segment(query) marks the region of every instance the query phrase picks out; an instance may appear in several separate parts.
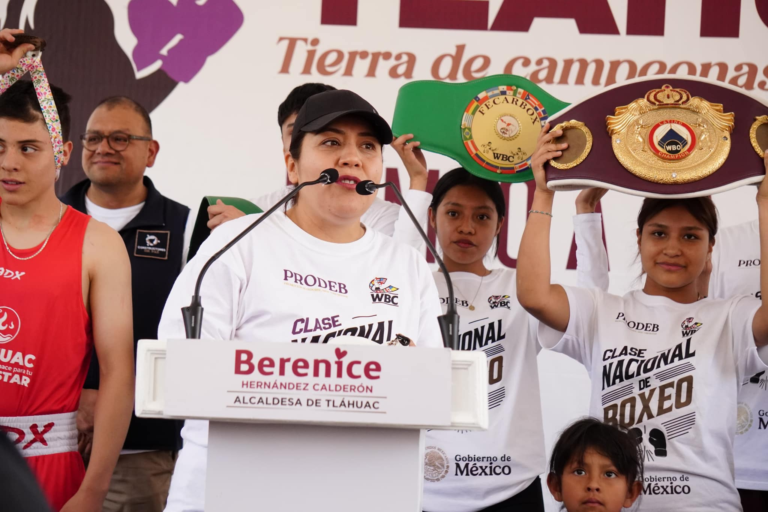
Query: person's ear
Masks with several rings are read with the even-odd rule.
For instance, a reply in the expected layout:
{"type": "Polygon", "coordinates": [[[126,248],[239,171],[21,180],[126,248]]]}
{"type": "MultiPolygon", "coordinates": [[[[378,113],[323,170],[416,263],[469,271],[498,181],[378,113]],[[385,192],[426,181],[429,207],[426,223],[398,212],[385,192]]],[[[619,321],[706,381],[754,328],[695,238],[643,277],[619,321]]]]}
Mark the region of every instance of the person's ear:
{"type": "Polygon", "coordinates": [[[641,232],[640,228],[637,228],[636,232],[637,238],[638,251],[640,249],[641,243],[642,232],[641,232]]]}
{"type": "Polygon", "coordinates": [[[62,166],[67,165],[71,156],[73,148],[73,141],[68,141],[63,144],[62,166]]]}
{"type": "MultiPolygon", "coordinates": [[[[62,149],[62,157],[61,166],[63,167],[67,165],[71,156],[72,151],[73,147],[73,143],[71,141],[63,142],[62,149]]],[[[59,180],[60,176],[61,169],[56,169],[54,181],[56,182],[59,180]]]]}
{"type": "Polygon", "coordinates": [[[560,479],[553,473],[549,473],[547,476],[547,484],[548,488],[554,499],[558,502],[563,502],[563,498],[561,488],[560,479]]]}
{"type": "Polygon", "coordinates": [[[299,184],[298,165],[298,161],[293,158],[289,152],[284,153],[286,168],[288,174],[288,178],[291,183],[295,185],[299,184]]]}
{"type": "Polygon", "coordinates": [[[436,230],[436,225],[435,214],[434,209],[430,207],[428,210],[429,222],[430,226],[434,229],[436,230]]]}
{"type": "Polygon", "coordinates": [[[159,154],[160,147],[159,142],[155,140],[149,141],[146,167],[151,167],[154,165],[158,152],[159,154]]]}
{"type": "Polygon", "coordinates": [[[632,485],[628,487],[627,494],[623,506],[625,508],[631,508],[639,496],[642,490],[642,483],[636,480],[632,485]]]}

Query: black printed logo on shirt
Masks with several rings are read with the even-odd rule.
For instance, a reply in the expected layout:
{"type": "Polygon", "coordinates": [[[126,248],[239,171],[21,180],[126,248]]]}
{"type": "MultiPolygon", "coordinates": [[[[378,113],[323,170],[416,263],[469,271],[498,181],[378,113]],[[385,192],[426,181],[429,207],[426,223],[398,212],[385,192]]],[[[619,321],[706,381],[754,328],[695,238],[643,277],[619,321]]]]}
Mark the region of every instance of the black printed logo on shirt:
{"type": "Polygon", "coordinates": [[[752,376],[745,382],[741,385],[758,385],[762,390],[768,391],[768,375],[765,370],[752,376]]]}
{"type": "Polygon", "coordinates": [[[510,310],[510,296],[505,294],[503,295],[493,295],[488,298],[488,302],[491,309],[495,309],[497,308],[504,307],[510,310]]]}
{"type": "Polygon", "coordinates": [[[134,255],[138,257],[143,257],[167,260],[168,256],[170,236],[170,231],[153,231],[137,230],[136,241],[134,255]]]}

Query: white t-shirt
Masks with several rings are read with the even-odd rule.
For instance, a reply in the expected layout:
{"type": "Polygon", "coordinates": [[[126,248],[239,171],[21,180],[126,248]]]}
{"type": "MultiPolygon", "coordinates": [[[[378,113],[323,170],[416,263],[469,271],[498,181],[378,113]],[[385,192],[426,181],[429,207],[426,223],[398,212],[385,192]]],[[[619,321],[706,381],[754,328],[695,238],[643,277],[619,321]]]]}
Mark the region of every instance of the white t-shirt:
{"type": "Polygon", "coordinates": [[[578,214],[573,217],[574,235],[576,244],[577,272],[577,286],[591,288],[595,287],[606,291],[609,285],[608,262],[607,252],[604,245],[602,235],[602,217],[600,213],[591,213],[589,214],[578,214]]]}
{"type": "Polygon", "coordinates": [[[722,229],[718,232],[712,258],[713,268],[710,281],[710,298],[728,298],[738,295],[751,295],[760,298],[760,253],[759,220],[748,222],[722,229]]]}
{"type": "MultiPolygon", "coordinates": [[[[462,350],[481,350],[487,354],[489,369],[489,429],[485,431],[428,431],[426,441],[425,470],[423,509],[430,512],[468,512],[480,510],[503,501],[527,488],[545,469],[546,464],[537,361],[536,321],[518,304],[516,297],[516,271],[508,269],[498,269],[483,278],[471,273],[451,272],[458,311],[461,317],[459,330],[462,350]],[[475,310],[468,309],[471,301],[475,310]]],[[[443,273],[436,272],[434,276],[444,308],[448,301],[448,294],[443,273]]]]}
{"type": "MultiPolygon", "coordinates": [[[[256,342],[273,342],[324,343],[334,336],[353,335],[365,337],[377,342],[391,341],[399,333],[411,338],[419,347],[443,347],[437,317],[441,314],[437,290],[426,261],[413,249],[369,228],[358,241],[345,244],[330,243],[314,238],[297,226],[282,212],[276,212],[211,266],[203,281],[201,295],[205,309],[202,338],[220,340],[244,340],[256,342]]],[[[208,422],[189,420],[182,431],[184,442],[173,476],[166,512],[201,511],[204,505],[208,422]]],[[[208,258],[232,239],[256,219],[254,214],[225,223],[214,231],[180,275],[167,301],[159,328],[160,339],[181,339],[186,338],[180,309],[189,303],[199,271],[208,258]]]]}
{"type": "Polygon", "coordinates": [[[570,307],[570,322],[564,335],[540,324],[539,339],[543,346],[565,354],[584,364],[592,379],[590,414],[598,419],[623,425],[641,442],[645,458],[645,483],[639,509],[650,512],[741,512],[739,496],[734,485],[732,448],[735,429],[738,384],[746,377],[768,368],[761,359],[752,334],[752,318],[762,302],[750,297],[737,297],[727,300],[705,299],[692,304],[679,304],[665,297],[648,295],[641,291],[634,291],[620,297],[595,289],[565,287],[570,307]]]}
{"type": "Polygon", "coordinates": [[[86,195],[85,200],[86,210],[87,214],[97,220],[106,224],[116,231],[122,230],[129,222],[135,218],[144,206],[144,202],[131,206],[123,208],[113,209],[104,208],[95,204],[86,195]]]}
{"type": "MultiPolygon", "coordinates": [[[[734,442],[734,458],[736,486],[741,489],[768,490],[768,462],[763,455],[768,452],[768,373],[760,373],[746,376],[740,386],[738,397],[736,434],[734,442]]],[[[750,295],[760,298],[760,257],[759,222],[755,220],[720,230],[717,236],[712,258],[713,265],[708,296],[713,299],[725,299],[740,295],[750,295]]],[[[608,286],[608,272],[607,255],[599,242],[601,236],[583,229],[594,222],[579,214],[574,219],[577,247],[577,266],[580,278],[579,285],[590,287],[590,283],[581,281],[581,277],[588,278],[596,286],[606,291],[608,286]],[[583,255],[580,251],[582,246],[586,251],[583,255]],[[580,228],[583,236],[579,236],[580,228]]]]}
{"type": "MultiPolygon", "coordinates": [[[[740,489],[768,490],[768,405],[768,373],[762,372],[754,375],[746,375],[740,387],[738,398],[736,433],[734,444],[734,456],[736,484],[740,489]]],[[[759,221],[749,222],[723,229],[718,233],[712,259],[713,269],[710,284],[710,298],[727,298],[738,295],[751,295],[761,298],[760,289],[760,254],[759,221]]]]}
{"type": "MultiPolygon", "coordinates": [[[[421,237],[405,211],[402,207],[377,197],[361,218],[362,223],[372,229],[391,237],[400,242],[411,246],[421,253],[425,245],[421,237]]],[[[433,196],[429,193],[416,190],[406,190],[403,195],[405,199],[425,233],[427,229],[428,209],[433,196]]],[[[288,185],[280,189],[251,200],[255,204],[265,212],[294,189],[295,185],[288,185]]]]}

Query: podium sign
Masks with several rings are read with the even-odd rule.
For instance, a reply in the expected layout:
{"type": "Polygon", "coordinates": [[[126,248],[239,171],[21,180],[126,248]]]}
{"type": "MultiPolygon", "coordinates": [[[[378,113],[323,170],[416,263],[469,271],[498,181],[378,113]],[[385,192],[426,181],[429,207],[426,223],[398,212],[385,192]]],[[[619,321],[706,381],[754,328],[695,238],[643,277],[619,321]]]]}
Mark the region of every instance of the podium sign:
{"type": "Polygon", "coordinates": [[[209,419],[205,511],[249,512],[253,510],[292,512],[299,510],[333,510],[337,512],[421,512],[424,459],[424,429],[484,430],[488,428],[488,377],[486,353],[480,351],[349,345],[299,344],[204,340],[140,340],[137,353],[136,414],[140,417],[209,419]]]}
{"type": "Polygon", "coordinates": [[[251,421],[255,419],[272,422],[372,425],[396,425],[408,428],[451,424],[451,354],[449,349],[407,349],[403,347],[309,345],[241,342],[218,342],[214,351],[211,342],[200,340],[169,340],[167,347],[167,361],[165,414],[176,417],[251,421]],[[191,370],[204,361],[204,371],[191,370]],[[405,349],[411,351],[408,358],[399,357],[405,349]]]}

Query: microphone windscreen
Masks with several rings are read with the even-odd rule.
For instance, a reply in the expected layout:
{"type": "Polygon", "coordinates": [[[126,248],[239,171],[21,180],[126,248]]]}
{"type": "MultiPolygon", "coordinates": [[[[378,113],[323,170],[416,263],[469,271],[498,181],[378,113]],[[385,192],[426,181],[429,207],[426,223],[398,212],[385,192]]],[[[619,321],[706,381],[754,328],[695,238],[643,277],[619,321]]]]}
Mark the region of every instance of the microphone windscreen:
{"type": "Polygon", "coordinates": [[[372,183],[374,183],[370,180],[366,180],[359,182],[356,186],[356,192],[361,195],[370,195],[374,192],[373,191],[368,189],[368,185],[372,183]]]}
{"type": "Polygon", "coordinates": [[[339,177],[339,172],[334,168],[329,168],[321,172],[321,177],[326,176],[328,180],[327,183],[328,185],[337,181],[339,177]]]}

